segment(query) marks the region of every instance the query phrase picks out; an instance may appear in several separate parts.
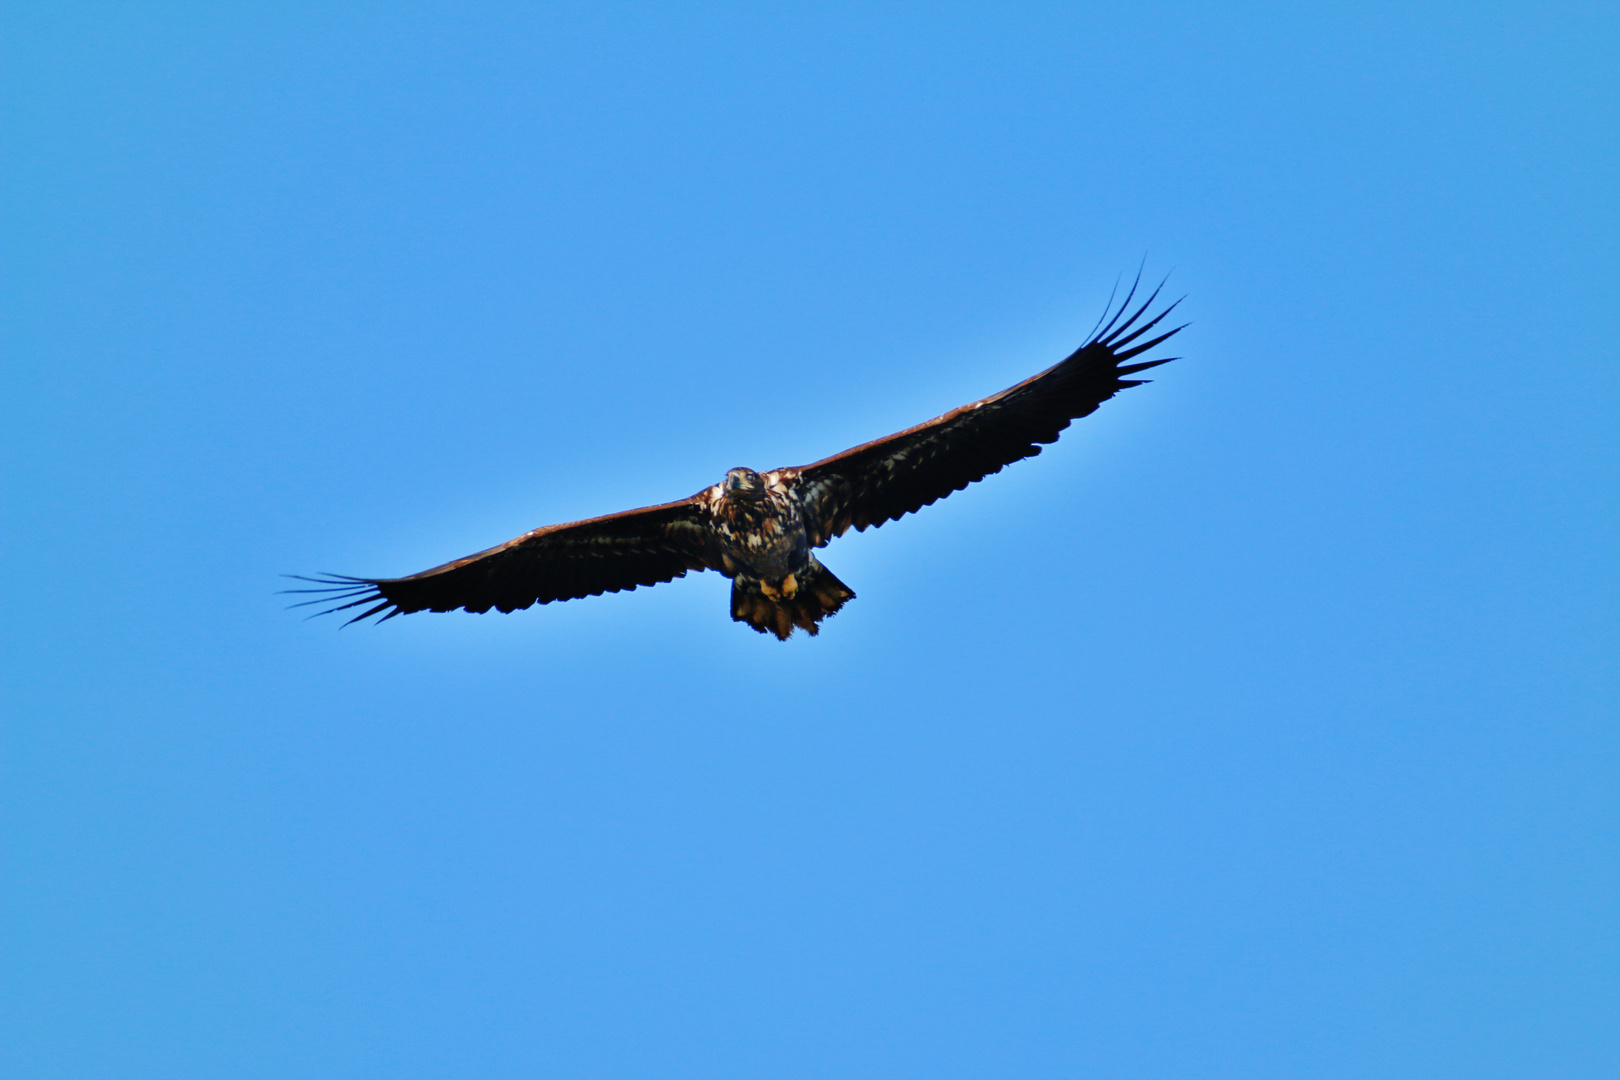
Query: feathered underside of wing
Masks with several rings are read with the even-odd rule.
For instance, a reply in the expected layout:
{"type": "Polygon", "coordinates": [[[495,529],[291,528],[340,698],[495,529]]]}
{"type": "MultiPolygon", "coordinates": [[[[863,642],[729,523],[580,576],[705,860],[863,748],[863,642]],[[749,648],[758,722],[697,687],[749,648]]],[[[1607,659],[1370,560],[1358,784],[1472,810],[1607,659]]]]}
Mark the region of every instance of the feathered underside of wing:
{"type": "Polygon", "coordinates": [[[1128,363],[1183,329],[1182,325],[1139,343],[1180,303],[1179,299],[1143,323],[1163,284],[1127,317],[1136,289],[1134,284],[1116,312],[1111,304],[1090,339],[1062,362],[996,395],[969,404],[924,423],[801,468],[780,471],[799,487],[813,544],[820,547],[849,529],[877,526],[924,507],[1016,461],[1039,454],[1042,444],[1053,443],[1073,420],[1088,415],[1118,391],[1148,381],[1128,377],[1177,358],[1128,363]]]}
{"type": "Polygon", "coordinates": [[[492,608],[506,612],[555,601],[574,599],[658,584],[710,566],[701,496],[588,520],[539,528],[502,545],[408,577],[379,579],[340,576],[298,577],[315,587],[286,591],[316,595],[293,606],[326,605],[317,615],[361,609],[349,622],[381,615],[380,621],[421,610],[486,612],[492,608]]]}

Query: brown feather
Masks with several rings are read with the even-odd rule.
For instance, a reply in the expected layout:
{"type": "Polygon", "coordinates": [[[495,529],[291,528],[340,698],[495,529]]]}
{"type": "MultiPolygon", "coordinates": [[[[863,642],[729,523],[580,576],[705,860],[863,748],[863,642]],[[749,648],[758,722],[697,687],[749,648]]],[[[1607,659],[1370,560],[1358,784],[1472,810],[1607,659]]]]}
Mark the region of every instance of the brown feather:
{"type": "Polygon", "coordinates": [[[1042,444],[1054,443],[1072,420],[1088,415],[1120,390],[1147,381],[1121,378],[1169,361],[1165,359],[1125,366],[1125,362],[1162,343],[1182,328],[1177,327],[1142,344],[1132,343],[1171,313],[1174,303],[1145,323],[1137,324],[1159,293],[1158,289],[1122,323],[1135,291],[1134,286],[1112,321],[1062,362],[999,393],[961,407],[933,419],[806,466],[778,470],[784,482],[799,487],[812,546],[823,546],[852,527],[860,531],[909,514],[1021,459],[1039,454],[1042,444]]]}
{"type": "Polygon", "coordinates": [[[305,579],[321,584],[326,595],[336,610],[368,605],[360,618],[386,611],[384,618],[424,610],[486,612],[492,608],[506,612],[555,601],[579,598],[667,582],[690,571],[713,568],[706,525],[705,492],[683,500],[534,530],[501,545],[407,577],[384,579],[326,577],[305,579]]]}
{"type": "Polygon", "coordinates": [[[745,623],[761,633],[771,633],[783,640],[788,639],[797,627],[814,636],[819,633],[819,623],[841,609],[844,604],[856,597],[853,591],[815,559],[800,576],[799,587],[792,597],[779,594],[777,598],[766,597],[758,583],[740,579],[732,581],[732,617],[736,621],[745,623]]]}

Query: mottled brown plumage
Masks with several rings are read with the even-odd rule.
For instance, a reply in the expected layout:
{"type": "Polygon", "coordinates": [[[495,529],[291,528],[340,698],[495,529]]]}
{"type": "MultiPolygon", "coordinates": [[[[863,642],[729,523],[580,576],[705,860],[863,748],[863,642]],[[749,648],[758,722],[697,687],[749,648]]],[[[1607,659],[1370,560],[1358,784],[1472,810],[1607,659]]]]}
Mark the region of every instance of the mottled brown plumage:
{"type": "Polygon", "coordinates": [[[764,472],[733,468],[725,480],[684,500],[535,530],[505,544],[408,577],[383,579],[330,576],[306,579],[317,587],[290,591],[318,594],[304,604],[330,604],[323,613],[363,608],[351,621],[429,610],[506,611],[669,581],[690,571],[714,569],[732,580],[732,619],[785,640],[798,628],[815,635],[820,623],[856,595],[817,560],[813,552],[852,527],[861,531],[911,513],[1018,460],[1035,455],[1075,419],[1088,415],[1117,391],[1144,382],[1130,376],[1175,358],[1126,363],[1176,334],[1181,326],[1138,344],[1176,305],[1141,323],[1159,290],[1127,316],[1135,287],[1111,318],[1066,360],[1008,389],[910,428],[806,466],[764,472]]]}

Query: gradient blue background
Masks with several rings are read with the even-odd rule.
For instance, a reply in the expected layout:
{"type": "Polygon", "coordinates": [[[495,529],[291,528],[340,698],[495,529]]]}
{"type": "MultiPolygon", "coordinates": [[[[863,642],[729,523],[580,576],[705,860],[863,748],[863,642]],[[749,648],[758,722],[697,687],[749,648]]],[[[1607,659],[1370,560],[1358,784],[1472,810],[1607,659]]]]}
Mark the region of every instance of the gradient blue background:
{"type": "Polygon", "coordinates": [[[1620,1067],[1620,744],[1616,732],[1620,279],[1620,19],[1611,4],[833,6],[109,5],[11,4],[5,8],[5,424],[4,1023],[0,1067],[7,1078],[823,1077],[1612,1077],[1620,1067]],[[506,616],[419,616],[347,631],[282,610],[279,572],[410,573],[543,524],[689,495],[736,465],[800,464],[994,391],[1062,357],[1141,258],[1189,297],[1178,362],[1075,428],[1048,453],[903,522],[837,542],[824,557],[861,595],[818,639],[778,644],[730,623],[719,576],[506,616]]]}

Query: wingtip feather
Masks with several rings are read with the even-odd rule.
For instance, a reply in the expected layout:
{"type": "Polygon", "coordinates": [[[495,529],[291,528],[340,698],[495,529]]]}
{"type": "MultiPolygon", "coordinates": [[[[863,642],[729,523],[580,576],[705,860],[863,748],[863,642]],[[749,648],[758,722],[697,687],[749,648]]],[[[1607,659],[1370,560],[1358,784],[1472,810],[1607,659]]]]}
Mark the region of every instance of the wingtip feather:
{"type": "Polygon", "coordinates": [[[1171,357],[1134,364],[1122,366],[1116,369],[1116,374],[1122,376],[1129,375],[1165,364],[1179,358],[1171,357]]]}

